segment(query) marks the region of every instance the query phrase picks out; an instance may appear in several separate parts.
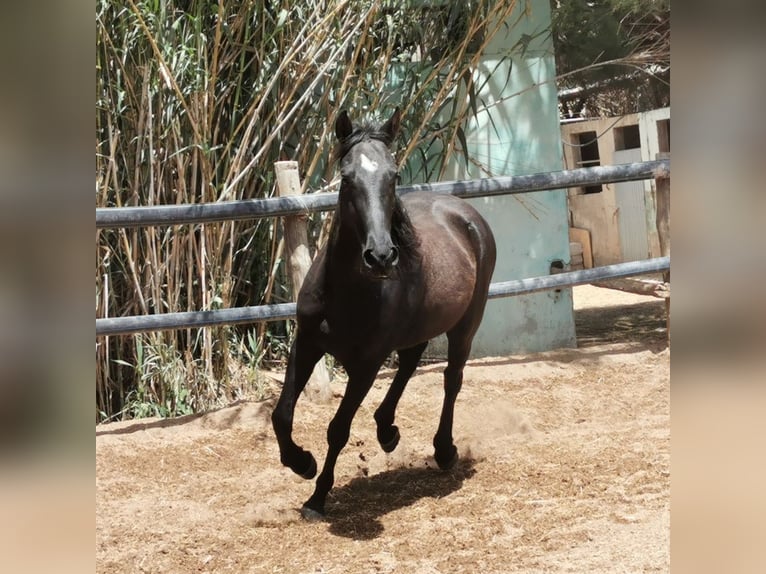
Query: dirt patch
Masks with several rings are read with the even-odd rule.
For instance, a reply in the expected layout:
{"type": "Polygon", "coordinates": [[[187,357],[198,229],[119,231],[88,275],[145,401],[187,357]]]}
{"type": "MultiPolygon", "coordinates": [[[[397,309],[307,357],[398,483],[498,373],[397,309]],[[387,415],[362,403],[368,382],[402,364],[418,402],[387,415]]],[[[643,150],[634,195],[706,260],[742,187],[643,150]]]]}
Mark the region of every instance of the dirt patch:
{"type": "MultiPolygon", "coordinates": [[[[272,402],[242,402],[209,414],[170,420],[146,420],[103,425],[96,427],[97,539],[97,572],[344,572],[405,573],[488,572],[663,572],[669,570],[669,351],[665,342],[663,301],[586,286],[575,289],[576,328],[589,334],[578,349],[471,361],[465,371],[465,383],[457,404],[454,434],[462,461],[447,473],[435,469],[431,444],[439,416],[443,363],[420,367],[404,394],[396,418],[403,438],[395,451],[387,456],[376,443],[373,413],[393,374],[384,370],[359,412],[336,468],[336,487],[327,499],[327,523],[303,523],[297,511],[314,487],[281,467],[269,420],[272,402]]],[[[312,450],[320,463],[326,450],[325,430],[343,391],[343,383],[333,383],[334,398],[330,404],[297,403],[295,441],[312,450]]]]}
{"type": "Polygon", "coordinates": [[[574,288],[573,298],[575,313],[575,321],[578,344],[580,348],[603,343],[629,343],[633,345],[644,345],[657,350],[667,345],[667,323],[664,299],[586,285],[574,288]]]}

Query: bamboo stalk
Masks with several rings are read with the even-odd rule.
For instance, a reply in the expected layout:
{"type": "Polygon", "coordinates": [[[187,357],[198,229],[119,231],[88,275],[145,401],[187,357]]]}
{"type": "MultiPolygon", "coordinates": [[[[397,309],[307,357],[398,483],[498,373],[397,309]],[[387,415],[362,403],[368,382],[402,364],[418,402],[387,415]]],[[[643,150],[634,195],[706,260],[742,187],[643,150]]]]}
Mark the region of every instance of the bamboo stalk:
{"type": "MultiPolygon", "coordinates": [[[[284,247],[284,238],[280,238],[275,252],[273,252],[271,259],[273,263],[264,295],[263,300],[264,304],[270,304],[274,285],[279,269],[279,265],[282,255],[284,247]]],[[[259,323],[257,333],[258,347],[262,349],[264,345],[266,333],[266,323],[259,323]]]]}

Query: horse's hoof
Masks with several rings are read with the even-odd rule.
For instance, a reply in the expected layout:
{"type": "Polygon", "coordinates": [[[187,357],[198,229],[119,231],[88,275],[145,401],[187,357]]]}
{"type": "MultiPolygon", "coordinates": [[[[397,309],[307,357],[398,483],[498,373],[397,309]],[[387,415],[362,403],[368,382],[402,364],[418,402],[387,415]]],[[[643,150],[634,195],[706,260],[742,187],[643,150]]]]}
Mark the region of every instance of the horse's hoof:
{"type": "Polygon", "coordinates": [[[302,518],[308,522],[320,522],[325,520],[325,516],[323,513],[304,505],[301,509],[301,514],[302,518]]]}
{"type": "Polygon", "coordinates": [[[310,480],[317,475],[317,462],[312,455],[311,459],[311,463],[308,468],[305,472],[300,473],[301,478],[305,478],[306,480],[310,480]]]}
{"type": "Polygon", "coordinates": [[[308,468],[302,472],[296,471],[296,473],[303,478],[308,480],[312,479],[316,476],[317,472],[317,464],[315,459],[312,454],[308,456],[310,456],[310,460],[308,468]]]}
{"type": "Polygon", "coordinates": [[[444,471],[447,471],[453,468],[457,463],[459,459],[458,452],[455,446],[452,446],[451,451],[451,455],[449,458],[441,459],[435,455],[435,459],[440,469],[444,471]]]}
{"type": "Polygon", "coordinates": [[[381,446],[384,452],[389,453],[393,451],[399,443],[400,439],[400,433],[398,427],[393,426],[393,438],[385,443],[381,442],[381,446]]]}

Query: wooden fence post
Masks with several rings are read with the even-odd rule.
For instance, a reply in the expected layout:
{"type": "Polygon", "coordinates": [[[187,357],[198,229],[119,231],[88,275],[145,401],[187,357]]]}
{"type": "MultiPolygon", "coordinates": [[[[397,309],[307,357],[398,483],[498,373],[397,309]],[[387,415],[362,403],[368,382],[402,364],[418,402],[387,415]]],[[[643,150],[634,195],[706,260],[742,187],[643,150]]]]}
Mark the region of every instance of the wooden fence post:
{"type": "MultiPolygon", "coordinates": [[[[670,175],[666,173],[655,177],[656,203],[656,222],[660,247],[661,256],[670,256],[670,175]]],[[[670,297],[666,297],[666,315],[668,338],[670,342],[670,297]]],[[[668,285],[670,282],[670,269],[663,273],[663,279],[668,285]]],[[[669,153],[658,153],[656,159],[669,159],[669,153]]]]}
{"type": "MultiPolygon", "coordinates": [[[[294,215],[283,217],[285,244],[285,252],[293,288],[294,299],[296,299],[311,264],[311,258],[308,244],[307,215],[294,215]]],[[[277,179],[278,195],[283,196],[301,195],[301,188],[297,161],[279,161],[274,164],[277,179]]],[[[312,400],[320,402],[328,402],[331,396],[328,371],[323,358],[317,364],[305,389],[306,395],[312,400]]]]}

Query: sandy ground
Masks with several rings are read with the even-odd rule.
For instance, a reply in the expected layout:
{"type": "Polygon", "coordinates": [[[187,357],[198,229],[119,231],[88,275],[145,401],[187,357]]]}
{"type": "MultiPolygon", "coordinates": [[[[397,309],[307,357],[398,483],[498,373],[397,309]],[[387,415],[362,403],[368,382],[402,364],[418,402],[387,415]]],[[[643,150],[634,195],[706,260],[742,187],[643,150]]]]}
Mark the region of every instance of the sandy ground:
{"type": "MultiPolygon", "coordinates": [[[[579,349],[470,361],[457,405],[454,435],[462,459],[450,473],[436,470],[431,446],[442,398],[441,386],[443,363],[421,366],[405,392],[396,417],[403,439],[392,455],[383,454],[376,441],[373,414],[393,374],[384,370],[355,418],[350,440],[336,467],[336,485],[328,499],[326,523],[305,523],[297,511],[314,487],[281,466],[269,421],[272,402],[243,402],[215,412],[172,420],[145,420],[101,425],[96,428],[96,555],[98,572],[470,573],[529,572],[665,572],[669,570],[670,431],[669,408],[669,352],[665,338],[664,303],[658,299],[584,285],[574,290],[579,349]]],[[[337,381],[330,405],[300,401],[296,413],[296,442],[312,450],[321,464],[326,448],[324,433],[344,387],[337,381]]]]}

